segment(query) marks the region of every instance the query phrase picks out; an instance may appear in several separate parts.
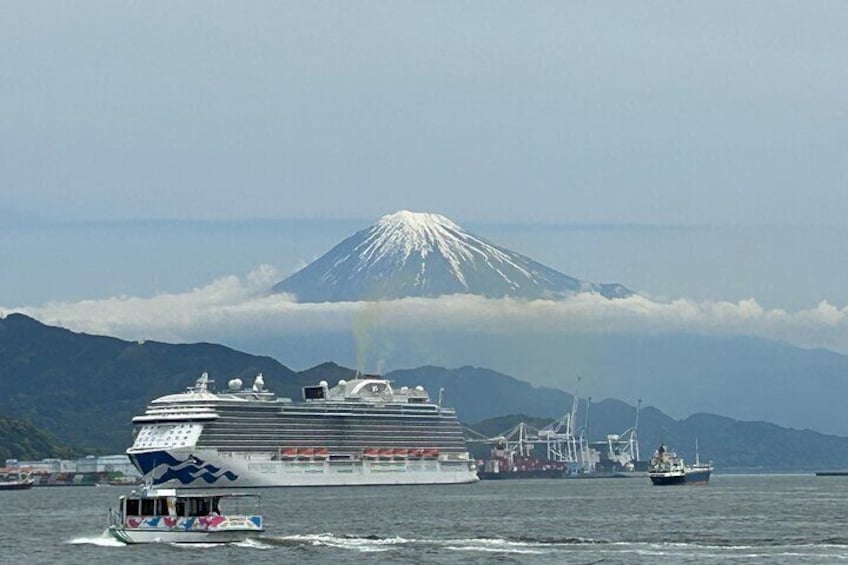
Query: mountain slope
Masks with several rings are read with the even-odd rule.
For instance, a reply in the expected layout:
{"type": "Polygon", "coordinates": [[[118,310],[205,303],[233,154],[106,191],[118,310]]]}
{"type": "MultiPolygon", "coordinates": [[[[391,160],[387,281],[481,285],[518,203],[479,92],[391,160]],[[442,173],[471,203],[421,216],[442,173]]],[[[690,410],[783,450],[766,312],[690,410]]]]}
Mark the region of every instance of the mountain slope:
{"type": "Polygon", "coordinates": [[[299,393],[299,386],[294,372],[271,358],[249,355],[215,344],[174,345],[149,341],[143,343],[129,342],[109,337],[88,335],[46,325],[20,314],[12,314],[0,319],[0,414],[29,421],[75,447],[86,449],[103,449],[121,452],[131,443],[131,418],[142,411],[149,400],[160,395],[180,391],[192,384],[203,370],[222,381],[235,376],[251,379],[258,371],[275,382],[277,391],[282,394],[299,393]]]}
{"type": "Polygon", "coordinates": [[[427,297],[461,293],[498,298],[507,296],[521,298],[556,298],[579,292],[594,292],[609,298],[628,296],[633,293],[621,285],[590,283],[568,276],[517,253],[496,245],[466,231],[442,215],[401,211],[383,217],[375,224],[346,239],[308,266],[275,285],[272,292],[293,294],[301,302],[381,300],[418,296],[427,297]]]}
{"type": "Polygon", "coordinates": [[[350,366],[384,366],[387,370],[434,365],[445,367],[486,366],[535,385],[569,390],[582,377],[586,393],[599,398],[608,396],[631,401],[642,398],[678,419],[702,411],[738,419],[771,422],[783,426],[848,436],[848,424],[841,403],[829,400],[848,395],[848,356],[825,350],[807,350],[783,343],[753,337],[682,334],[620,333],[586,334],[517,328],[503,333],[453,327],[447,324],[435,330],[410,323],[406,328],[392,328],[391,332],[374,330],[360,352],[354,349],[350,332],[342,331],[310,335],[305,332],[282,341],[251,335],[230,344],[240,349],[264,351],[295,366],[311,366],[329,358],[350,366]]]}
{"type": "Polygon", "coordinates": [[[45,458],[71,458],[77,454],[72,449],[57,439],[54,435],[37,428],[28,422],[17,420],[0,415],[0,467],[7,459],[30,460],[39,460],[45,458]]]}
{"type": "Polygon", "coordinates": [[[466,366],[454,369],[430,366],[425,366],[414,369],[390,371],[385,376],[398,384],[413,387],[421,383],[435,400],[441,387],[445,389],[444,399],[446,405],[456,407],[463,421],[468,422],[475,422],[497,415],[509,413],[520,413],[541,417],[557,418],[570,409],[572,400],[571,394],[558,389],[545,387],[534,387],[525,382],[489,369],[466,366]]]}

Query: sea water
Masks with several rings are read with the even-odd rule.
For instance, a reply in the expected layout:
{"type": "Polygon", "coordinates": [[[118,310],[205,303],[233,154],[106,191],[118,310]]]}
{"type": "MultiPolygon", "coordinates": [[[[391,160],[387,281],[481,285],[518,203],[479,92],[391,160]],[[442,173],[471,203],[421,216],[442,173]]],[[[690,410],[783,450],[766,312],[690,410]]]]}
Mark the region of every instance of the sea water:
{"type": "Polygon", "coordinates": [[[357,563],[364,559],[386,563],[706,563],[830,563],[848,561],[848,534],[845,517],[848,504],[848,477],[817,477],[813,475],[717,475],[705,486],[651,486],[649,479],[566,479],[485,481],[470,485],[429,486],[292,488],[261,489],[262,507],[267,533],[256,540],[224,545],[189,545],[161,544],[126,546],[104,535],[107,512],[126,489],[118,487],[60,487],[0,492],[2,507],[1,563],[173,563],[187,560],[233,563],[357,563]]]}

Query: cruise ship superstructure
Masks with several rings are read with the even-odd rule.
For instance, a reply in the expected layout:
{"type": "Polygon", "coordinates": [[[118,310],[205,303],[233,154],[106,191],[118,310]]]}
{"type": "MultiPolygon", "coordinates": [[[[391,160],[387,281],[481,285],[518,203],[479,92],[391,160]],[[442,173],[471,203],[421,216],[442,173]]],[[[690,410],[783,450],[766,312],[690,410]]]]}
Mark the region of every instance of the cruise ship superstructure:
{"type": "Polygon", "coordinates": [[[389,381],[378,377],[360,375],[331,387],[325,381],[303,388],[303,401],[280,398],[267,390],[261,373],[251,386],[244,387],[240,379],[230,380],[226,391],[216,393],[206,372],[186,392],[153,399],[143,415],[134,418],[135,439],[127,454],[149,483],[155,485],[184,488],[471,483],[477,480],[474,461],[469,455],[461,427],[454,410],[432,402],[422,387],[394,389],[389,381]]]}

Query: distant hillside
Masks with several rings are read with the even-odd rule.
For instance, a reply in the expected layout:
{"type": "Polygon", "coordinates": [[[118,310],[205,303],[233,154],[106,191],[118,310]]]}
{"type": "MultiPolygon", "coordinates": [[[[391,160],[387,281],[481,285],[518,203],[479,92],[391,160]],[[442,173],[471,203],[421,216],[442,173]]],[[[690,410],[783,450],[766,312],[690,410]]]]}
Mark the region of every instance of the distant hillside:
{"type": "Polygon", "coordinates": [[[437,400],[440,387],[445,389],[445,405],[456,407],[464,422],[473,422],[494,416],[510,413],[531,414],[538,417],[558,417],[571,409],[572,395],[558,389],[533,387],[527,383],[506,375],[485,368],[463,367],[456,369],[448,369],[430,366],[425,366],[416,369],[387,372],[386,377],[401,385],[412,386],[421,384],[428,390],[433,400],[437,400]]]}
{"type": "MultiPolygon", "coordinates": [[[[222,388],[230,378],[240,377],[247,382],[262,371],[268,388],[280,396],[301,399],[301,387],[325,379],[332,385],[340,379],[349,379],[355,371],[329,362],[297,374],[272,358],[246,354],[223,346],[203,343],[176,345],[154,342],[137,343],[101,336],[93,336],[48,326],[16,313],[0,319],[0,415],[30,422],[76,448],[104,452],[121,452],[131,444],[132,417],[142,412],[149,401],[158,396],[183,391],[205,370],[222,388]]],[[[697,437],[703,457],[715,460],[718,469],[779,470],[808,470],[848,466],[848,438],[788,429],[762,422],[748,422],[702,413],[678,421],[651,406],[640,412],[639,438],[646,457],[661,439],[691,459],[697,437]]],[[[443,387],[445,405],[455,407],[460,420],[486,434],[502,433],[520,420],[505,415],[526,414],[529,422],[541,422],[559,418],[572,408],[572,395],[560,389],[538,387],[492,370],[467,366],[456,369],[425,366],[385,374],[398,385],[424,386],[435,401],[443,387]]],[[[635,424],[636,407],[611,398],[589,405],[588,436],[591,440],[604,439],[608,433],[621,433],[635,424]]],[[[58,453],[38,430],[11,426],[9,435],[0,438],[0,445],[10,453],[58,453]]],[[[581,425],[587,424],[584,400],[578,419],[581,425]]]]}
{"type": "MultiPolygon", "coordinates": [[[[803,430],[788,429],[766,422],[742,421],[711,414],[696,414],[678,421],[654,407],[643,407],[640,413],[638,434],[643,459],[648,458],[661,441],[673,447],[689,461],[693,461],[696,439],[702,458],[713,460],[720,471],[812,471],[827,468],[848,468],[848,438],[803,430]]],[[[419,369],[390,372],[387,377],[406,386],[421,384],[436,398],[440,387],[446,390],[446,405],[455,407],[462,421],[474,430],[490,437],[507,432],[521,421],[539,428],[565,415],[571,408],[572,398],[569,393],[551,388],[537,387],[491,370],[467,367],[452,370],[435,367],[423,367],[419,369]]],[[[618,400],[608,399],[590,403],[587,418],[585,398],[578,409],[578,424],[588,430],[587,436],[590,441],[605,441],[607,434],[621,434],[635,425],[636,408],[618,400]]]]}
{"type": "Polygon", "coordinates": [[[31,423],[0,416],[0,467],[7,459],[30,460],[38,460],[46,458],[71,458],[78,454],[73,449],[63,443],[53,435],[35,427],[31,423]]]}
{"type": "Polygon", "coordinates": [[[461,330],[446,326],[435,331],[410,324],[408,328],[394,328],[390,332],[373,329],[367,340],[368,351],[355,350],[350,332],[314,335],[304,333],[285,340],[262,340],[262,336],[245,336],[234,348],[266,351],[293,366],[310,366],[330,358],[351,366],[363,357],[373,364],[378,360],[392,369],[435,365],[443,367],[479,366],[491,368],[522,381],[562,390],[572,390],[578,378],[582,378],[584,393],[597,398],[614,397],[634,404],[639,397],[678,419],[697,412],[720,414],[742,420],[768,421],[787,427],[812,429],[825,433],[848,436],[848,423],[841,403],[831,400],[848,394],[848,356],[821,349],[805,349],[770,340],[741,336],[719,336],[680,334],[566,334],[542,330],[505,333],[461,330]]]}
{"type": "Polygon", "coordinates": [[[75,447],[120,452],[131,443],[131,418],[143,411],[149,400],[164,394],[178,392],[193,384],[201,372],[206,371],[214,378],[225,380],[237,376],[248,379],[261,371],[281,394],[298,394],[300,384],[295,373],[271,358],[249,355],[219,345],[205,344],[176,345],[154,342],[135,343],[108,337],[87,335],[45,325],[23,315],[11,314],[0,320],[0,412],[14,418],[29,420],[39,427],[49,431],[75,447]]]}

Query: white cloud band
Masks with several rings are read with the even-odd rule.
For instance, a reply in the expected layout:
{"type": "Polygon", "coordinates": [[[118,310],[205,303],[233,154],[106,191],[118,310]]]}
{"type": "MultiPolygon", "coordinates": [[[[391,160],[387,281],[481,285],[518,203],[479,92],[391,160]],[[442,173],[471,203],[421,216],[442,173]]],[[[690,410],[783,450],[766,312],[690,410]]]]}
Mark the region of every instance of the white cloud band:
{"type": "Polygon", "coordinates": [[[147,298],[126,296],[70,302],[55,302],[37,306],[2,308],[4,312],[21,312],[46,323],[89,333],[108,335],[132,340],[151,339],[176,342],[209,341],[227,343],[228,337],[249,332],[266,336],[347,331],[354,332],[364,327],[386,330],[431,330],[448,327],[453,330],[483,333],[538,332],[557,333],[608,332],[743,334],[781,340],[804,347],[824,347],[848,353],[848,308],[839,308],[824,301],[812,308],[793,312],[777,309],[764,309],[753,298],[736,302],[699,302],[683,299],[661,302],[638,296],[610,301],[594,294],[579,294],[562,301],[538,300],[491,299],[468,295],[455,295],[436,298],[411,298],[374,303],[297,303],[288,295],[269,295],[266,290],[281,277],[273,268],[263,265],[245,277],[229,276],[183,293],[161,294],[147,298]]]}

